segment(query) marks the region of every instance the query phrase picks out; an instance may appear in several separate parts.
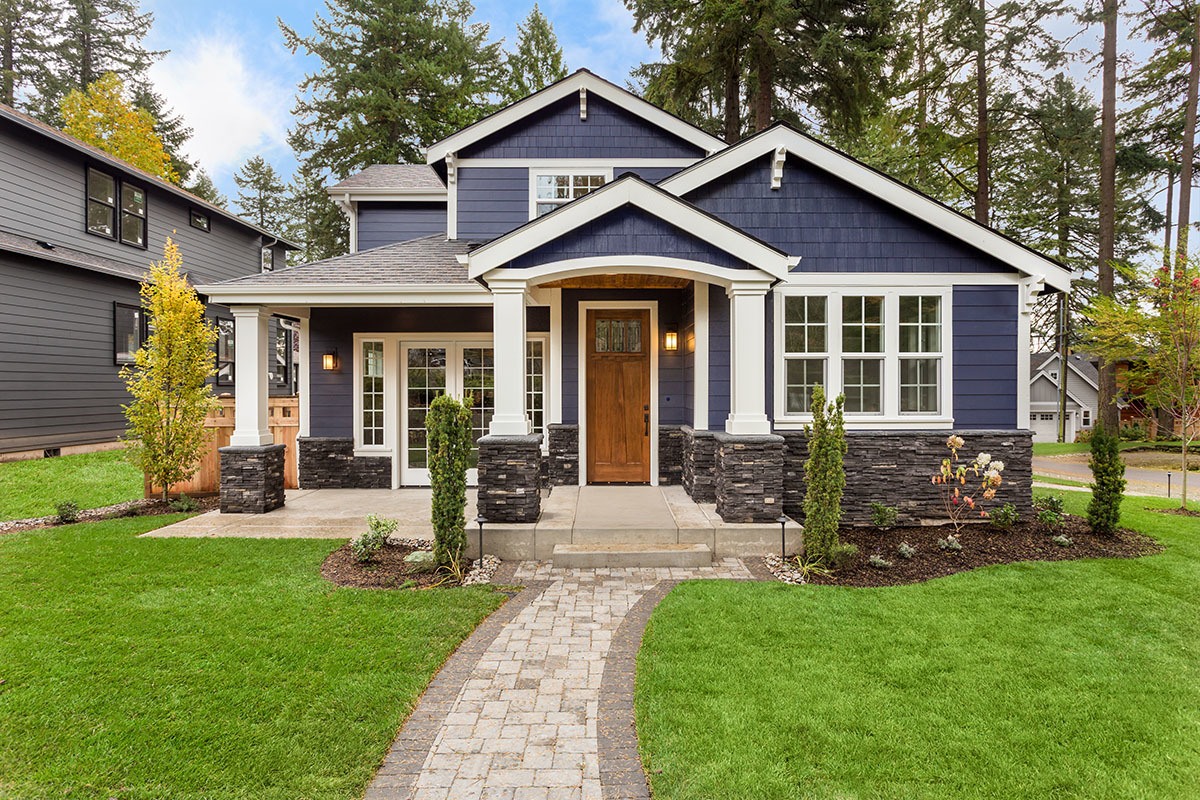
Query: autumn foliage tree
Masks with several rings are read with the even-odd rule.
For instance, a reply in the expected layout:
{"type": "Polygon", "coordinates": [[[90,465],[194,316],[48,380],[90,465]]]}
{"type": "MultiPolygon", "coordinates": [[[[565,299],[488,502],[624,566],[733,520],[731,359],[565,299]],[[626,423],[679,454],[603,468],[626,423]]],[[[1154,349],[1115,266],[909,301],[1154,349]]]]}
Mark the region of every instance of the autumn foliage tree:
{"type": "Polygon", "coordinates": [[[179,183],[179,176],[172,165],[171,158],[155,130],[156,120],[147,110],[135,106],[126,99],[121,79],[115,73],[107,73],[84,91],[74,90],[64,98],[61,108],[66,133],[124,160],[145,171],[175,183],[179,183]]]}
{"type": "Polygon", "coordinates": [[[146,474],[152,485],[161,487],[164,501],[170,486],[194,475],[209,437],[203,421],[216,402],[207,381],[215,372],[212,352],[217,336],[216,328],[204,319],[204,305],[182,271],[182,257],[178,246],[168,237],[162,260],[152,264],[140,291],[143,306],[153,327],[144,346],[135,353],[135,362],[120,372],[133,401],[123,407],[127,422],[128,459],[146,474]]]}

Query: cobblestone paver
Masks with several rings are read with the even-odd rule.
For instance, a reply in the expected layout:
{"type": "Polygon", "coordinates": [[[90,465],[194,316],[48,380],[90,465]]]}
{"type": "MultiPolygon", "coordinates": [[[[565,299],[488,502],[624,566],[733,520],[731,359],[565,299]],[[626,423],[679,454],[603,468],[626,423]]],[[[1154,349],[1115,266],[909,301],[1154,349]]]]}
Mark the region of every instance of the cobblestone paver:
{"type": "MultiPolygon", "coordinates": [[[[498,630],[479,629],[490,640],[470,665],[464,659],[443,669],[455,668],[461,688],[451,703],[440,673],[403,730],[367,793],[367,800],[611,800],[646,796],[632,725],[633,659],[645,619],[669,586],[680,580],[702,578],[754,579],[749,570],[737,559],[725,559],[710,568],[554,570],[548,564],[525,562],[516,570],[515,581],[529,587],[513,602],[521,605],[498,630]],[[636,623],[621,629],[628,614],[648,592],[653,595],[635,611],[636,623]],[[605,676],[610,650],[614,653],[612,672],[605,676]],[[425,704],[432,691],[436,707],[425,704]],[[426,747],[423,761],[417,751],[426,747]]],[[[470,651],[474,633],[458,652],[470,651]]]]}

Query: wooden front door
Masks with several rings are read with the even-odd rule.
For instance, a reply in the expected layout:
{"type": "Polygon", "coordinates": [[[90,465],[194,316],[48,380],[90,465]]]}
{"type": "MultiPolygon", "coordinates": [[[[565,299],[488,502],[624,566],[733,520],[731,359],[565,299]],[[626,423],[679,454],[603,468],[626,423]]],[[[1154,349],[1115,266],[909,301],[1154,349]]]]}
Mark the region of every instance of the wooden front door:
{"type": "Polygon", "coordinates": [[[587,447],[587,478],[590,483],[649,483],[651,446],[650,415],[651,382],[650,369],[651,332],[648,310],[588,310],[586,323],[587,447]]]}

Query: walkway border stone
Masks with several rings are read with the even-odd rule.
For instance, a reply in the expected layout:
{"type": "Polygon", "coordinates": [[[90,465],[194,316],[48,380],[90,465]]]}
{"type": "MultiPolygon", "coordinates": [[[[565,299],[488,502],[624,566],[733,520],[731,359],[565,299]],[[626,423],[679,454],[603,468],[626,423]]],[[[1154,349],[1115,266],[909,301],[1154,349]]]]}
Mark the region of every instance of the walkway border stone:
{"type": "Polygon", "coordinates": [[[459,646],[443,665],[428,686],[411,714],[401,728],[389,751],[368,787],[364,800],[407,800],[413,791],[425,760],[446,718],[477,663],[504,627],[546,590],[554,581],[529,581],[526,587],[485,620],[459,646]]]}

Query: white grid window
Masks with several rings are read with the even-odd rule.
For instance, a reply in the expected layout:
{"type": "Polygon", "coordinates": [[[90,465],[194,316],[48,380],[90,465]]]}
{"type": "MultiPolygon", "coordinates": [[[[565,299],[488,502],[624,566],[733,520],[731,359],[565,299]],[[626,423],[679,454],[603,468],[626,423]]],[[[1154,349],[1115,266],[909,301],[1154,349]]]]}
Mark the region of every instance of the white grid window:
{"type": "Polygon", "coordinates": [[[940,356],[942,346],[941,297],[908,295],[899,297],[899,331],[900,413],[937,414],[940,409],[940,356]],[[921,358],[905,357],[921,353],[921,358]]]}
{"type": "MultiPolygon", "coordinates": [[[[842,349],[844,353],[863,354],[884,354],[884,298],[880,296],[850,296],[842,298],[842,349]]],[[[845,409],[847,413],[883,413],[883,358],[848,358],[843,361],[843,392],[845,396],[845,409]]]]}
{"type": "Polygon", "coordinates": [[[534,185],[535,198],[534,217],[539,217],[574,199],[581,197],[605,185],[607,176],[599,173],[587,174],[540,174],[535,176],[534,185]]]}
{"type": "Polygon", "coordinates": [[[383,343],[379,341],[364,341],[362,347],[362,445],[367,446],[384,444],[384,417],[383,358],[383,343]]]}
{"type": "Polygon", "coordinates": [[[526,409],[530,418],[532,431],[536,433],[543,431],[545,423],[545,394],[544,389],[545,343],[539,339],[532,339],[527,341],[526,354],[526,409]]]}
{"type": "Polygon", "coordinates": [[[784,372],[786,409],[788,413],[804,413],[810,410],[812,391],[818,385],[824,385],[828,348],[827,323],[827,298],[822,296],[796,296],[784,298],[784,372]]]}

